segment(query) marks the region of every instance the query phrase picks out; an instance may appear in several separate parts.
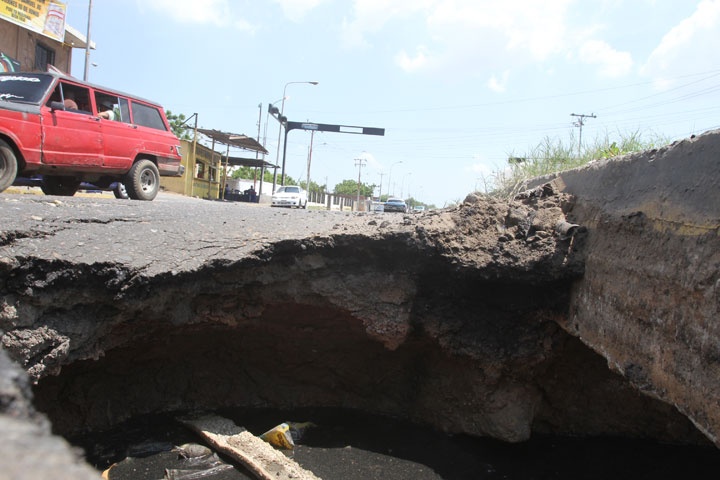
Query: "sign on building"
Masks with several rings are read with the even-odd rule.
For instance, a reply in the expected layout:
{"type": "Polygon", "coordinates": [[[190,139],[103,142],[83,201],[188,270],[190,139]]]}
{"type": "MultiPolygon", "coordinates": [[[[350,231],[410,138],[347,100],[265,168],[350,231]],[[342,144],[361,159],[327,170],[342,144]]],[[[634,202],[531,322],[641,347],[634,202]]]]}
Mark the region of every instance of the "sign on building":
{"type": "Polygon", "coordinates": [[[0,17],[28,29],[56,40],[62,42],[64,38],[67,6],[64,2],[57,0],[0,0],[0,17]]]}

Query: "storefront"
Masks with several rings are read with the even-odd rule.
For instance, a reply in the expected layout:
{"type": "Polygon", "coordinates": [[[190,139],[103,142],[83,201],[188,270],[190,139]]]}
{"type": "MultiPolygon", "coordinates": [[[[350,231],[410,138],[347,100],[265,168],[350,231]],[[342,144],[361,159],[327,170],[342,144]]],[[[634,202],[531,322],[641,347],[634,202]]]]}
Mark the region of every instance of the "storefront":
{"type": "MultiPolygon", "coordinates": [[[[211,142],[211,148],[196,141],[181,140],[182,163],[185,168],[183,177],[162,177],[161,184],[165,190],[189,196],[210,199],[218,199],[223,198],[228,190],[232,193],[233,189],[229,186],[228,178],[232,166],[255,166],[263,170],[274,166],[260,159],[246,159],[228,156],[231,147],[263,154],[268,153],[262,145],[255,140],[242,134],[235,134],[205,129],[197,129],[198,134],[207,137],[211,142]],[[214,150],[216,143],[227,147],[224,155],[214,150]]],[[[258,195],[263,192],[258,191],[258,195]]]]}

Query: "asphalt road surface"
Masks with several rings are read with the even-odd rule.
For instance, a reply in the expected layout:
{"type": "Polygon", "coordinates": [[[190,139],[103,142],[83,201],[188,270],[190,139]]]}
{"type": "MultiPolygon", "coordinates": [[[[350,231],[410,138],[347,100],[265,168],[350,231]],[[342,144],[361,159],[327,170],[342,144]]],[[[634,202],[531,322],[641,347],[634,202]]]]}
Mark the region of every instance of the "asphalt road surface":
{"type": "Polygon", "coordinates": [[[339,224],[357,215],[379,215],[324,210],[276,208],[263,204],[204,200],[161,192],[152,202],[120,200],[100,194],[70,197],[4,193],[0,195],[0,256],[15,257],[32,256],[42,252],[55,258],[75,263],[120,263],[150,275],[168,271],[177,272],[193,270],[209,260],[218,259],[236,260],[280,240],[297,239],[330,232],[339,224]]]}

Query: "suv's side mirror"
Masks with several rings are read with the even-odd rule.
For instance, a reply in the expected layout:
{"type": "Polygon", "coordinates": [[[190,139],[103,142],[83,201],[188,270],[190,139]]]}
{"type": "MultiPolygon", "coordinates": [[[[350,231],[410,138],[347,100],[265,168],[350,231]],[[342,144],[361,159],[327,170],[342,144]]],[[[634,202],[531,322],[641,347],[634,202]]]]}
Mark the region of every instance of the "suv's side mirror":
{"type": "Polygon", "coordinates": [[[64,106],[63,102],[57,101],[51,101],[49,107],[50,105],[51,110],[66,110],[65,106],[64,106]]]}

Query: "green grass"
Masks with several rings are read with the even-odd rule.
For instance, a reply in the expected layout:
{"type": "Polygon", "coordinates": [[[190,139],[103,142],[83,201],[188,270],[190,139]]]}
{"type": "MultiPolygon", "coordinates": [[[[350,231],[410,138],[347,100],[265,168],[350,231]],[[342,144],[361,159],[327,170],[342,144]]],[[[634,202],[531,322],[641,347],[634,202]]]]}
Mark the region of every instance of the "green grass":
{"type": "Polygon", "coordinates": [[[578,142],[571,133],[569,140],[546,137],[537,145],[524,154],[512,154],[508,156],[508,164],[506,168],[493,172],[490,178],[484,180],[485,188],[483,193],[504,198],[511,198],[524,188],[524,184],[530,179],[545,175],[561,172],[584,165],[593,160],[609,158],[635,152],[649,150],[669,143],[669,139],[655,135],[645,138],[639,131],[625,133],[619,133],[613,136],[607,133],[602,137],[597,137],[589,143],[584,140],[582,148],[578,149],[578,142]]]}

